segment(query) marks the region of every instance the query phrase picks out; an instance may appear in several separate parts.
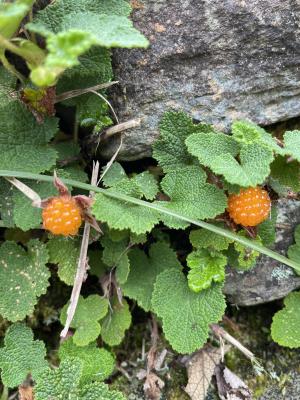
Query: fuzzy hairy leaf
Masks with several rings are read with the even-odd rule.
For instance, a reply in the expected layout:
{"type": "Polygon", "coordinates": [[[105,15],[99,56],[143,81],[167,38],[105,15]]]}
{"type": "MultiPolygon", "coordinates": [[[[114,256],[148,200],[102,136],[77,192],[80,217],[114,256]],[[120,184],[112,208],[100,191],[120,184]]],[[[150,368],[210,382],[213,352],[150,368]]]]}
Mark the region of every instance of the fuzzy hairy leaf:
{"type": "MultiPolygon", "coordinates": [[[[93,46],[90,50],[89,50],[79,57],[80,64],[66,70],[60,78],[57,85],[57,93],[61,93],[76,89],[83,89],[111,81],[112,77],[111,54],[110,50],[93,46]]],[[[103,100],[93,93],[86,93],[86,94],[65,100],[63,104],[76,107],[76,118],[79,123],[84,126],[97,125],[97,129],[100,130],[102,128],[98,125],[104,122],[111,123],[111,120],[107,116],[108,105],[103,100]]],[[[100,93],[104,94],[103,89],[100,93]]]]}
{"type": "Polygon", "coordinates": [[[270,172],[270,164],[274,158],[273,151],[264,144],[256,143],[244,144],[241,148],[234,138],[224,134],[204,133],[190,135],[186,140],[186,144],[190,153],[198,158],[201,164],[210,168],[213,172],[224,176],[229,183],[239,185],[243,187],[255,186],[263,182],[270,172]],[[235,158],[239,153],[240,163],[235,158]]]}
{"type": "Polygon", "coordinates": [[[194,292],[199,292],[210,287],[213,282],[223,282],[225,279],[225,267],[227,263],[227,258],[222,253],[218,252],[212,252],[212,253],[205,249],[200,249],[189,254],[187,258],[187,264],[190,269],[188,273],[188,284],[190,289],[194,292]]]}
{"type": "Polygon", "coordinates": [[[33,311],[35,304],[37,303],[38,297],[45,293],[49,284],[48,280],[50,276],[50,273],[46,266],[48,259],[48,252],[46,246],[38,240],[34,239],[27,244],[27,253],[24,248],[18,245],[14,242],[5,241],[0,248],[0,315],[13,322],[24,319],[26,315],[30,315],[33,311]]]}
{"type": "MultiPolygon", "coordinates": [[[[14,189],[13,192],[13,197],[12,197],[14,206],[13,217],[16,226],[25,231],[36,228],[40,227],[42,220],[42,209],[32,206],[32,201],[25,196],[20,190],[14,189]]],[[[45,199],[46,198],[57,194],[57,190],[52,183],[44,182],[40,182],[28,181],[24,180],[23,182],[29,186],[33,190],[38,193],[41,199],[45,199]]]]}
{"type": "Polygon", "coordinates": [[[47,39],[46,48],[47,46],[48,53],[42,64],[32,68],[30,75],[32,82],[37,86],[46,87],[54,85],[61,74],[67,69],[79,64],[78,57],[90,48],[94,43],[94,42],[88,33],[75,30],[65,31],[61,32],[56,35],[51,34],[47,39]]]}
{"type": "Polygon", "coordinates": [[[197,132],[206,132],[212,129],[206,125],[202,124],[197,125],[193,124],[192,119],[183,112],[175,112],[171,111],[165,113],[160,123],[160,135],[153,145],[153,156],[158,162],[165,172],[170,172],[178,168],[178,169],[194,163],[194,160],[188,152],[185,145],[185,139],[190,135],[197,132]]]}
{"type": "Polygon", "coordinates": [[[227,205],[227,199],[223,191],[215,186],[206,182],[207,177],[204,171],[199,166],[187,166],[180,169],[175,170],[166,174],[161,183],[161,186],[165,194],[169,196],[171,200],[168,202],[160,202],[163,206],[172,210],[182,213],[191,218],[204,219],[209,218],[213,218],[217,215],[223,213],[227,205]]]}
{"type": "Polygon", "coordinates": [[[288,257],[293,260],[297,262],[300,262],[300,225],[297,225],[296,229],[294,234],[295,244],[291,245],[288,250],[288,257]]]}
{"type": "Polygon", "coordinates": [[[0,66],[0,96],[1,100],[0,109],[0,152],[2,155],[0,159],[0,169],[20,170],[37,173],[49,170],[55,163],[57,156],[56,152],[48,143],[53,137],[57,130],[57,118],[46,118],[43,124],[38,124],[34,117],[16,97],[11,95],[15,89],[16,82],[11,80],[11,78],[7,79],[7,72],[0,66]]]}
{"type": "Polygon", "coordinates": [[[36,381],[36,385],[34,389],[35,395],[35,400],[62,400],[66,399],[71,400],[125,400],[124,396],[119,392],[109,390],[108,386],[100,382],[95,382],[81,385],[80,382],[84,365],[82,361],[78,358],[66,358],[60,364],[59,368],[53,369],[48,368],[40,375],[36,381]]]}
{"type": "Polygon", "coordinates": [[[126,282],[129,272],[130,266],[129,257],[128,259],[127,249],[129,242],[126,238],[119,241],[113,241],[106,235],[101,239],[101,243],[104,248],[102,258],[102,260],[107,266],[116,268],[116,277],[118,282],[122,284],[126,282]]]}
{"type": "Polygon", "coordinates": [[[21,22],[26,15],[29,11],[31,7],[35,0],[19,0],[13,3],[7,2],[0,2],[0,31],[2,36],[9,39],[13,36],[18,29],[21,22]]]}
{"type": "Polygon", "coordinates": [[[102,252],[98,250],[89,250],[88,253],[88,263],[90,268],[88,271],[89,274],[94,275],[100,278],[107,272],[107,266],[103,263],[102,258],[102,252]]]}
{"type": "Polygon", "coordinates": [[[228,248],[229,244],[233,242],[233,240],[222,236],[210,231],[203,229],[192,230],[189,237],[190,241],[194,248],[199,249],[203,248],[214,249],[220,251],[225,250],[228,248]]]}
{"type": "Polygon", "coordinates": [[[194,293],[189,289],[186,278],[182,272],[176,269],[168,269],[160,274],[157,278],[154,288],[152,299],[152,305],[154,312],[163,320],[163,329],[165,336],[173,348],[180,353],[190,353],[202,347],[208,338],[209,324],[218,322],[222,317],[226,307],[222,291],[222,285],[216,284],[209,288],[198,293],[194,293]]]}
{"type": "Polygon", "coordinates": [[[39,11],[34,19],[34,24],[39,24],[39,28],[44,28],[45,32],[51,32],[56,33],[61,30],[61,26],[66,15],[72,12],[77,13],[89,11],[98,14],[129,16],[131,9],[129,4],[123,0],[99,0],[96,2],[93,0],[58,0],[49,5],[41,11],[39,11]]]}
{"type": "Polygon", "coordinates": [[[33,333],[29,327],[22,323],[17,323],[10,326],[7,331],[4,340],[4,347],[0,348],[0,360],[1,378],[4,385],[11,388],[16,387],[23,383],[29,373],[31,374],[34,380],[48,365],[45,359],[46,353],[46,349],[44,343],[39,340],[34,340],[33,333]]]}
{"type": "Polygon", "coordinates": [[[277,182],[280,186],[285,188],[286,190],[290,189],[296,192],[300,191],[300,169],[298,161],[287,162],[286,158],[278,155],[271,165],[271,178],[277,182]]]}
{"type": "Polygon", "coordinates": [[[80,249],[79,240],[69,237],[53,237],[48,241],[47,246],[49,253],[49,262],[58,265],[58,275],[61,280],[68,285],[72,286],[74,283],[74,279],[76,272],[80,249]]]}
{"type": "Polygon", "coordinates": [[[296,130],[292,131],[289,131],[285,132],[284,137],[285,150],[287,154],[288,154],[294,158],[299,162],[300,162],[300,131],[296,130]]]}
{"type": "Polygon", "coordinates": [[[235,121],[232,125],[232,130],[233,138],[237,141],[245,144],[258,143],[267,146],[270,150],[274,151],[278,154],[285,154],[284,149],[277,144],[276,139],[272,137],[272,135],[257,125],[249,121],[241,120],[243,121],[235,121]]]}
{"type": "Polygon", "coordinates": [[[108,378],[112,373],[114,369],[115,365],[115,360],[113,356],[110,352],[103,348],[98,348],[96,342],[90,343],[89,345],[82,347],[76,346],[73,341],[72,336],[60,344],[58,355],[59,353],[59,357],[62,361],[67,358],[78,358],[82,361],[83,367],[80,383],[87,383],[93,381],[102,381],[108,378]]]}
{"type": "Polygon", "coordinates": [[[104,319],[101,322],[101,336],[104,342],[110,346],[114,346],[119,345],[125,336],[125,332],[129,327],[131,323],[131,315],[128,304],[124,298],[122,301],[122,306],[119,302],[117,298],[113,298],[111,302],[111,309],[104,319]]]}
{"type": "MultiPolygon", "coordinates": [[[[100,325],[98,321],[106,315],[108,311],[108,300],[99,296],[95,294],[96,295],[91,295],[86,298],[80,296],[74,317],[71,323],[70,327],[76,329],[75,333],[73,337],[74,344],[78,346],[85,346],[97,339],[100,333],[101,329],[100,325]]],[[[60,319],[62,324],[65,324],[66,320],[66,315],[69,304],[68,302],[62,309],[60,319]]]]}
{"type": "Polygon", "coordinates": [[[276,236],[276,229],[277,211],[276,206],[272,206],[270,218],[269,218],[260,224],[258,226],[257,232],[264,246],[268,246],[268,247],[272,246],[275,242],[276,236]]]}
{"type": "Polygon", "coordinates": [[[1,219],[5,225],[5,226],[9,227],[13,227],[14,225],[13,211],[14,207],[13,200],[13,187],[4,178],[0,178],[0,211],[1,219]]]}
{"type": "Polygon", "coordinates": [[[281,310],[276,313],[273,317],[273,321],[271,327],[271,333],[273,340],[283,346],[291,348],[296,348],[300,347],[300,315],[299,311],[300,303],[300,292],[292,292],[284,299],[284,303],[285,307],[281,310]]]}
{"type": "Polygon", "coordinates": [[[111,228],[123,230],[124,229],[129,229],[136,234],[140,234],[151,231],[154,226],[159,222],[159,214],[153,210],[132,204],[127,204],[125,205],[123,201],[112,199],[102,194],[98,193],[95,197],[95,201],[92,207],[93,212],[97,220],[107,223],[111,228]]]}
{"type": "Polygon", "coordinates": [[[174,268],[179,270],[182,268],[177,258],[175,251],[171,249],[167,243],[163,242],[158,242],[151,245],[149,252],[149,258],[141,249],[133,249],[129,254],[131,269],[126,283],[121,286],[124,294],[128,297],[137,301],[138,305],[146,311],[150,311],[151,307],[151,299],[155,281],[159,273],[167,269],[174,268]]]}
{"type": "MultiPolygon", "coordinates": [[[[136,205],[127,203],[114,199],[109,198],[102,194],[98,193],[95,197],[95,201],[92,208],[96,218],[102,222],[106,222],[110,229],[123,230],[129,229],[132,232],[138,235],[152,230],[155,224],[159,222],[160,217],[159,213],[154,210],[149,209],[136,205]]],[[[148,172],[136,175],[131,178],[127,177],[122,167],[118,163],[114,163],[103,179],[105,186],[114,192],[118,192],[140,198],[144,197],[148,198],[153,196],[155,191],[158,189],[156,181],[148,172]],[[149,186],[146,185],[147,181],[149,186]]]]}
{"type": "MultiPolygon", "coordinates": [[[[248,270],[254,267],[257,259],[261,253],[248,247],[245,247],[242,243],[234,242],[229,248],[227,253],[228,257],[228,261],[229,265],[239,270],[248,270]]],[[[255,241],[259,244],[263,243],[260,238],[256,237],[255,241]]],[[[242,236],[247,236],[243,231],[239,234],[242,236]]]]}

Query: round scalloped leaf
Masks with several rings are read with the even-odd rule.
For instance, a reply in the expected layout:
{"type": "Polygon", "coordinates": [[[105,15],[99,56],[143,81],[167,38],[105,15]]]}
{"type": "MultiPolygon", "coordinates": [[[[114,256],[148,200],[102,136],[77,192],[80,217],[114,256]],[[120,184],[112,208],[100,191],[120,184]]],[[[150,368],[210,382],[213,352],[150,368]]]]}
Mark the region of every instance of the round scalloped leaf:
{"type": "Polygon", "coordinates": [[[214,218],[215,216],[224,212],[227,205],[227,199],[223,191],[215,186],[206,182],[207,178],[206,173],[198,166],[188,166],[177,170],[169,172],[166,175],[163,179],[161,185],[164,193],[168,195],[171,200],[167,202],[160,202],[160,204],[167,208],[183,214],[191,218],[203,219],[210,218],[214,218]]]}
{"type": "Polygon", "coordinates": [[[291,348],[296,348],[300,347],[300,315],[299,311],[300,305],[300,292],[293,292],[288,295],[284,300],[285,307],[279,311],[273,316],[273,320],[271,328],[271,334],[274,341],[283,346],[291,348]]]}
{"type": "Polygon", "coordinates": [[[201,291],[210,287],[213,282],[223,282],[225,279],[225,267],[227,263],[227,258],[222,253],[218,252],[210,252],[206,249],[200,249],[189,254],[187,258],[187,264],[190,269],[188,273],[188,284],[191,290],[197,293],[201,291]]]}
{"type": "Polygon", "coordinates": [[[46,353],[45,344],[39,340],[34,340],[33,334],[30,328],[22,323],[17,323],[10,326],[7,331],[4,340],[4,347],[0,349],[0,360],[1,378],[4,385],[11,388],[16,387],[24,382],[29,373],[34,378],[49,365],[45,359],[46,353]]]}
{"type": "Polygon", "coordinates": [[[72,337],[61,343],[59,350],[59,356],[61,360],[63,360],[69,357],[74,357],[78,358],[82,361],[83,365],[83,369],[81,378],[81,382],[85,383],[96,380],[98,381],[102,381],[108,378],[112,373],[114,369],[115,365],[115,360],[113,356],[110,352],[103,348],[98,348],[96,342],[91,343],[85,347],[75,345],[72,337]]]}
{"type": "Polygon", "coordinates": [[[51,274],[45,264],[48,262],[48,253],[46,245],[36,240],[32,240],[27,245],[28,251],[26,252],[24,248],[18,245],[14,242],[5,241],[0,248],[0,315],[13,322],[24,319],[28,315],[32,313],[39,296],[45,293],[49,284],[48,280],[51,274]]]}
{"type": "MultiPolygon", "coordinates": [[[[76,330],[73,339],[74,343],[78,346],[85,346],[97,339],[100,333],[101,329],[100,325],[98,321],[106,315],[108,311],[108,300],[99,296],[95,294],[96,295],[91,295],[86,298],[81,297],[80,295],[79,299],[75,314],[70,326],[76,330]]],[[[69,303],[68,303],[62,308],[60,319],[62,324],[65,324],[66,320],[67,310],[69,303]]]]}
{"type": "Polygon", "coordinates": [[[74,283],[74,279],[76,272],[80,249],[79,242],[77,238],[63,237],[53,237],[48,241],[47,246],[49,253],[49,262],[58,265],[58,275],[60,279],[68,285],[72,286],[74,283]]]}
{"type": "Polygon", "coordinates": [[[162,242],[158,242],[151,245],[149,252],[149,258],[141,249],[133,249],[129,254],[131,269],[126,283],[122,285],[122,288],[124,295],[137,301],[138,305],[146,311],[150,311],[151,305],[151,298],[155,281],[159,274],[166,269],[174,268],[181,269],[181,265],[178,260],[175,251],[171,249],[167,243],[162,242]]]}
{"type": "Polygon", "coordinates": [[[113,298],[111,302],[111,309],[104,319],[101,322],[101,336],[104,342],[110,346],[114,346],[119,345],[125,336],[125,332],[129,327],[131,323],[131,315],[128,304],[124,298],[122,301],[122,306],[119,302],[117,298],[113,298]]]}
{"type": "Polygon", "coordinates": [[[155,313],[162,319],[163,325],[163,330],[166,338],[174,349],[180,353],[191,353],[200,348],[204,345],[208,337],[209,329],[209,324],[216,323],[222,318],[226,307],[221,284],[215,284],[211,287],[198,293],[194,293],[189,289],[185,275],[180,271],[176,269],[168,269],[160,274],[157,278],[154,288],[152,299],[152,306],[155,313]]]}
{"type": "Polygon", "coordinates": [[[81,378],[84,366],[83,362],[78,358],[66,358],[61,363],[59,367],[54,369],[48,368],[36,379],[36,384],[34,388],[35,396],[35,400],[59,400],[57,399],[66,400],[64,399],[73,400],[125,400],[125,398],[120,392],[114,391],[110,391],[108,386],[101,382],[94,382],[85,384],[81,382],[81,378]]]}

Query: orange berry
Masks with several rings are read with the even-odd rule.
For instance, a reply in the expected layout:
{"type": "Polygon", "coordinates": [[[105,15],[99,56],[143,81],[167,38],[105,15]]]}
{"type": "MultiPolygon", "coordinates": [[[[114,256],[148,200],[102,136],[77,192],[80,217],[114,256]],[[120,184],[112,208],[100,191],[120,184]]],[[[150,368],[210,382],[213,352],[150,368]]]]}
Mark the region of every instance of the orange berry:
{"type": "Polygon", "coordinates": [[[236,224],[240,224],[244,226],[255,226],[259,224],[268,218],[270,212],[271,206],[271,201],[269,196],[267,192],[259,187],[243,189],[237,194],[233,194],[229,196],[228,201],[228,205],[227,209],[230,216],[236,224]]]}
{"type": "Polygon", "coordinates": [[[62,235],[66,236],[71,235],[76,235],[82,222],[81,210],[74,199],[70,196],[62,196],[58,197],[53,197],[45,207],[42,212],[43,225],[44,229],[48,230],[55,235],[62,235]]]}

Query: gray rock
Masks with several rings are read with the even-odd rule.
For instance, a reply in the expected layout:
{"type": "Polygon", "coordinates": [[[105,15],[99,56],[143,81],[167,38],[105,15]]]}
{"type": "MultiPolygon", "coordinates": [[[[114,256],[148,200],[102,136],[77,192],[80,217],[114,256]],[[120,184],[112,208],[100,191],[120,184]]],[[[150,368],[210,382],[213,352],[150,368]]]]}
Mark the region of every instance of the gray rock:
{"type": "MultiPolygon", "coordinates": [[[[229,268],[224,291],[231,303],[243,306],[249,306],[267,302],[284,297],[291,291],[300,287],[300,276],[295,275],[294,271],[290,268],[274,260],[263,255],[260,256],[256,265],[252,270],[244,272],[239,272],[233,268],[229,268]]],[[[294,241],[294,232],[296,225],[300,223],[300,201],[282,199],[278,201],[278,211],[276,235],[275,251],[285,254],[288,248],[294,241]]]]}
{"type": "MultiPolygon", "coordinates": [[[[122,122],[137,117],[142,119],[141,127],[125,132],[124,143],[119,159],[124,160],[132,160],[151,155],[151,145],[158,134],[158,124],[163,113],[170,108],[185,110],[196,120],[214,124],[217,128],[228,130],[233,119],[247,118],[261,125],[266,125],[300,115],[300,27],[299,23],[300,5],[299,1],[279,0],[168,0],[135,0],[136,9],[133,14],[134,23],[150,39],[151,47],[146,50],[119,50],[114,53],[114,64],[115,78],[120,81],[119,88],[112,93],[113,103],[122,122]]],[[[101,146],[102,155],[110,158],[119,143],[119,138],[113,138],[101,146]]]]}
{"type": "Polygon", "coordinates": [[[280,385],[275,386],[277,385],[272,386],[266,390],[264,394],[260,397],[259,396],[259,400],[299,400],[300,396],[300,375],[298,372],[294,371],[289,374],[289,378],[285,387],[284,388],[284,392],[280,386],[280,385]]]}

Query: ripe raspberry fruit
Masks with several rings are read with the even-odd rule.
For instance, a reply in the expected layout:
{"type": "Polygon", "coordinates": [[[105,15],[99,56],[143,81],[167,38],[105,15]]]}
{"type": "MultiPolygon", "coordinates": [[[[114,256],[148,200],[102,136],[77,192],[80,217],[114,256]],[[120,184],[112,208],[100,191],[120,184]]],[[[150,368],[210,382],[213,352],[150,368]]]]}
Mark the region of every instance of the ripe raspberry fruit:
{"type": "Polygon", "coordinates": [[[229,196],[228,201],[228,205],[227,209],[230,216],[236,224],[240,224],[244,226],[255,226],[267,219],[269,215],[271,207],[271,201],[267,192],[259,187],[243,189],[237,194],[233,194],[229,196]]]}
{"type": "Polygon", "coordinates": [[[66,236],[71,235],[76,235],[82,222],[81,210],[77,203],[75,199],[68,195],[63,195],[65,196],[54,197],[50,199],[48,204],[45,207],[42,212],[43,225],[44,229],[48,230],[55,235],[62,235],[66,236]]]}

